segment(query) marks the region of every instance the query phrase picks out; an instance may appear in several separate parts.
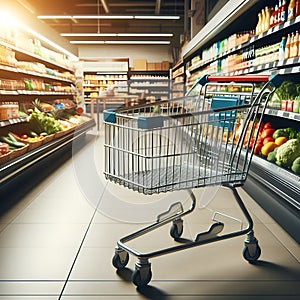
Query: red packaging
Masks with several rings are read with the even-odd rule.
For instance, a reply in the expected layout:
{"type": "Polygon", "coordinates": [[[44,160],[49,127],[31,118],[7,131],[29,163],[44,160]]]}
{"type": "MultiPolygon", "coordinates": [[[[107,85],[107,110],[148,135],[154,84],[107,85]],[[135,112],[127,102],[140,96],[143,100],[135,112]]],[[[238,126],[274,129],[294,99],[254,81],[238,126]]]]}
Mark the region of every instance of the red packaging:
{"type": "Polygon", "coordinates": [[[287,103],[286,110],[290,112],[294,111],[293,110],[293,107],[294,101],[292,100],[288,100],[287,103]]]}
{"type": "Polygon", "coordinates": [[[282,110],[286,111],[287,109],[287,101],[289,100],[281,100],[281,110],[282,110]]]}

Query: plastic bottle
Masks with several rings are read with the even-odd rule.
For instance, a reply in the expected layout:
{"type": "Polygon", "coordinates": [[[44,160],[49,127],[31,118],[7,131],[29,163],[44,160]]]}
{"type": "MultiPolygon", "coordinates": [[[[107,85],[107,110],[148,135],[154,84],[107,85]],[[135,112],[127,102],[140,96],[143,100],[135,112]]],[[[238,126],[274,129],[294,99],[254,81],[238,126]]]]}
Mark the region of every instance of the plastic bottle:
{"type": "Polygon", "coordinates": [[[279,61],[283,61],[284,60],[285,52],[286,38],[285,36],[283,37],[282,38],[279,48],[279,61]]]}
{"type": "Polygon", "coordinates": [[[300,57],[300,35],[299,33],[298,44],[298,57],[300,57]]]}
{"type": "Polygon", "coordinates": [[[295,7],[295,16],[296,18],[299,14],[300,16],[300,0],[296,0],[295,7]]]}
{"type": "Polygon", "coordinates": [[[293,49],[293,53],[294,57],[297,57],[298,56],[299,46],[299,33],[297,30],[294,37],[293,49]]]}
{"type": "Polygon", "coordinates": [[[269,7],[265,7],[265,26],[264,24],[265,31],[269,30],[270,26],[270,25],[271,9],[269,7]]]}
{"type": "Polygon", "coordinates": [[[276,26],[278,23],[278,6],[276,3],[274,11],[273,26],[276,26]]]}
{"type": "Polygon", "coordinates": [[[295,36],[293,32],[290,39],[290,45],[289,54],[289,58],[294,58],[296,56],[295,49],[295,36]]]}
{"type": "Polygon", "coordinates": [[[277,24],[278,24],[282,23],[281,19],[281,15],[282,5],[281,0],[279,0],[278,6],[277,19],[277,24]]]}
{"type": "Polygon", "coordinates": [[[265,24],[266,20],[265,15],[265,11],[263,8],[261,11],[261,33],[265,31],[265,24]]]}
{"type": "Polygon", "coordinates": [[[287,18],[288,20],[292,20],[295,16],[295,7],[296,5],[295,0],[290,0],[290,2],[288,8],[287,18]]]}
{"type": "Polygon", "coordinates": [[[258,15],[258,22],[256,28],[256,35],[259,35],[261,32],[261,12],[259,12],[258,15]]]}
{"type": "Polygon", "coordinates": [[[280,16],[281,22],[285,22],[286,20],[286,0],[284,0],[282,1],[281,12],[280,16]]]}
{"type": "Polygon", "coordinates": [[[291,40],[290,34],[288,34],[285,47],[284,58],[286,61],[289,57],[290,53],[290,38],[291,40]]]}

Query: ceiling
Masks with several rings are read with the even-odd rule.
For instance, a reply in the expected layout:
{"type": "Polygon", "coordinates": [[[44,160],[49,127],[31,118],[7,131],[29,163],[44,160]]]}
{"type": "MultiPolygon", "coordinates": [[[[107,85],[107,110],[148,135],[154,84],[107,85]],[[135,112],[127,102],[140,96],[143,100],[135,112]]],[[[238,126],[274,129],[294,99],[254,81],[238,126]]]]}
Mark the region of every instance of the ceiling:
{"type": "Polygon", "coordinates": [[[85,40],[104,41],[121,41],[119,40],[133,41],[157,40],[170,41],[172,47],[179,47],[180,35],[183,35],[185,30],[184,14],[184,3],[189,1],[183,0],[74,0],[62,1],[21,0],[17,0],[22,4],[31,10],[36,16],[47,15],[70,16],[86,15],[91,16],[142,16],[179,16],[180,18],[176,20],[133,19],[95,19],[89,18],[79,19],[75,17],[67,19],[56,18],[48,19],[42,19],[42,21],[49,25],[59,33],[92,33],[96,34],[121,33],[163,33],[174,34],[170,37],[163,36],[159,37],[142,36],[140,37],[132,36],[107,36],[65,37],[71,41],[85,40]]]}

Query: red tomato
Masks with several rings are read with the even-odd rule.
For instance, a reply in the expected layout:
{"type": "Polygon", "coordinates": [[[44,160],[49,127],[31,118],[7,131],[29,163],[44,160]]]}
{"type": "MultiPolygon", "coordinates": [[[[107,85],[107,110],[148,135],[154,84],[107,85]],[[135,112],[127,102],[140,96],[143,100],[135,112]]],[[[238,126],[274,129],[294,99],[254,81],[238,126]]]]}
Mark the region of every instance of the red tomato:
{"type": "Polygon", "coordinates": [[[29,137],[25,134],[24,134],[20,137],[23,139],[27,139],[29,137]]]}
{"type": "Polygon", "coordinates": [[[264,139],[260,136],[259,136],[256,143],[258,144],[260,144],[258,143],[263,144],[264,139]]]}
{"type": "Polygon", "coordinates": [[[272,136],[269,136],[264,139],[263,140],[263,145],[264,145],[269,142],[274,142],[274,140],[272,136]]]}
{"type": "Polygon", "coordinates": [[[264,140],[265,138],[271,136],[271,138],[275,130],[274,128],[267,128],[263,130],[261,136],[264,140]]]}
{"type": "Polygon", "coordinates": [[[263,129],[267,129],[272,127],[272,126],[271,122],[268,122],[264,124],[263,129]]]}
{"type": "Polygon", "coordinates": [[[253,153],[257,155],[260,153],[261,149],[263,146],[263,144],[259,143],[258,142],[255,146],[254,151],[253,153]]]}

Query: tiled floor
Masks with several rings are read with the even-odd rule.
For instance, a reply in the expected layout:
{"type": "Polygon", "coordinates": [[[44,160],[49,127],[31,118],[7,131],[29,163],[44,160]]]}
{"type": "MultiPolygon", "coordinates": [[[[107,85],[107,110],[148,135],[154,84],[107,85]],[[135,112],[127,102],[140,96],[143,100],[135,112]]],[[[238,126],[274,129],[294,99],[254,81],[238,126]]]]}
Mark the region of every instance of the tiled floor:
{"type": "MultiPolygon", "coordinates": [[[[189,204],[188,195],[185,191],[153,196],[144,196],[112,183],[107,183],[101,171],[104,162],[103,149],[103,134],[92,131],[87,136],[87,145],[73,155],[73,157],[27,194],[10,210],[0,218],[0,299],[11,300],[49,300],[60,299],[64,300],[161,299],[189,300],[202,299],[267,299],[300,299],[300,246],[293,240],[240,188],[239,191],[254,220],[254,229],[262,251],[258,264],[250,264],[243,259],[242,254],[244,236],[234,238],[157,257],[150,260],[153,276],[149,285],[143,288],[136,288],[130,280],[136,258],[131,256],[126,269],[117,273],[111,262],[116,242],[119,238],[154,221],[159,212],[166,211],[170,203],[180,200],[184,206],[189,204]]],[[[243,221],[229,190],[220,189],[212,202],[204,208],[197,206],[193,214],[184,219],[184,238],[192,238],[199,232],[206,231],[210,224],[213,212],[218,211],[225,215],[217,215],[225,224],[224,230],[239,230],[241,223],[227,217],[227,214],[243,221]]],[[[177,244],[169,236],[169,226],[164,226],[131,243],[140,251],[150,251],[177,244]]],[[[195,191],[200,200],[203,188],[195,191]]]]}

